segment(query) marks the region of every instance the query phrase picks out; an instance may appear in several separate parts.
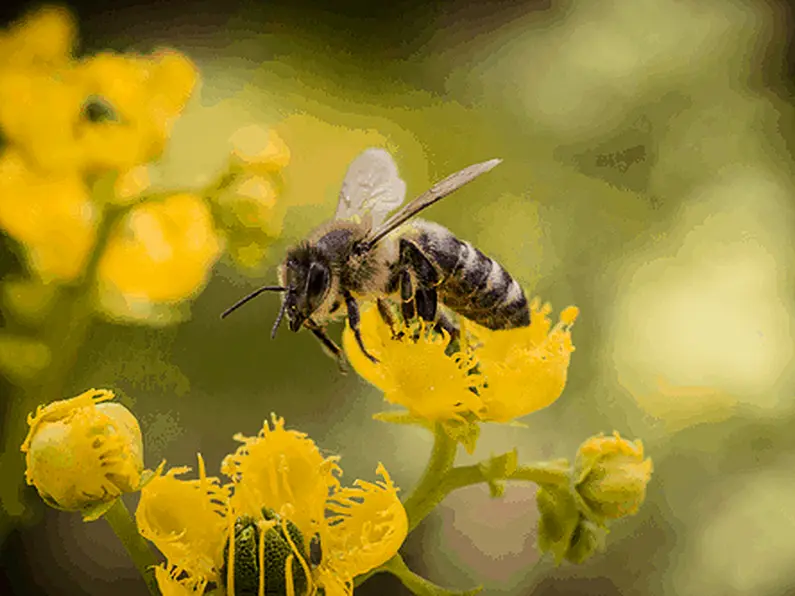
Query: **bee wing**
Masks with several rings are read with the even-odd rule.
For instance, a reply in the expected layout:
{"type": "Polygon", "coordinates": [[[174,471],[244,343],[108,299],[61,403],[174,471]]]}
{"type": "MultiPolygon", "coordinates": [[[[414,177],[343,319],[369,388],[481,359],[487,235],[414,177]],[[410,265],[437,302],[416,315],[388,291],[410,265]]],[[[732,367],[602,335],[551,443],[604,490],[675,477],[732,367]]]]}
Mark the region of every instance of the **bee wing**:
{"type": "Polygon", "coordinates": [[[399,207],[405,199],[406,185],[399,175],[397,166],[389,153],[383,149],[371,148],[361,153],[349,166],[341,188],[335,219],[351,219],[357,216],[362,218],[369,217],[371,226],[379,226],[390,212],[399,207]]]}
{"type": "Polygon", "coordinates": [[[502,159],[494,159],[473,165],[451,175],[435,184],[427,191],[403,207],[395,213],[385,222],[372,231],[365,240],[368,244],[373,245],[390,232],[424,209],[481,175],[489,171],[501,163],[502,159]]]}

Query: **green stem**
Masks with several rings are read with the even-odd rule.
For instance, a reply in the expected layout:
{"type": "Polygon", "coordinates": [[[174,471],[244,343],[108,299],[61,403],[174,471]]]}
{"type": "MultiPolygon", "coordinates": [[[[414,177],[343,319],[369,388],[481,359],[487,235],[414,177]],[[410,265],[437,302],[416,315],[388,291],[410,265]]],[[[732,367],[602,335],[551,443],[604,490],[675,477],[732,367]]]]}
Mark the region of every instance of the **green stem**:
{"type": "Polygon", "coordinates": [[[144,580],[151,595],[156,596],[160,595],[153,568],[158,562],[146,541],[140,534],[132,516],[120,496],[104,516],[112,529],[123,545],[144,580]]]}
{"type": "Polygon", "coordinates": [[[405,587],[418,596],[468,596],[473,595],[479,592],[480,588],[468,591],[451,591],[443,588],[433,583],[411,571],[407,566],[401,556],[398,554],[382,565],[380,569],[391,573],[397,577],[405,587]]]}
{"type": "Polygon", "coordinates": [[[497,480],[516,480],[532,482],[538,484],[565,486],[569,481],[570,467],[565,461],[561,462],[541,462],[517,467],[515,471],[502,477],[487,477],[482,466],[478,465],[464,466],[451,468],[441,483],[445,495],[457,489],[476,484],[497,480]]]}
{"type": "Polygon", "coordinates": [[[419,482],[412,492],[403,503],[408,517],[408,531],[411,532],[444,498],[446,494],[442,485],[442,480],[451,469],[454,462],[457,448],[457,443],[445,433],[441,425],[437,424],[435,430],[435,440],[430,460],[419,482]]]}

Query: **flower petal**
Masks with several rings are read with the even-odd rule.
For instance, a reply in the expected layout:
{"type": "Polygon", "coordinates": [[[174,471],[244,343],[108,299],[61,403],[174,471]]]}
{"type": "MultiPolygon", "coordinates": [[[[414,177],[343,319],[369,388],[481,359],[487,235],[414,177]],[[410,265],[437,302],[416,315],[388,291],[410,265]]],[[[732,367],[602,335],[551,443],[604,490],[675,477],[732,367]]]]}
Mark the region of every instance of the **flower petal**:
{"type": "Polygon", "coordinates": [[[397,495],[397,490],[383,465],[379,464],[377,472],[384,480],[373,484],[358,479],[352,488],[341,488],[330,497],[327,508],[330,513],[322,538],[323,544],[323,559],[319,568],[317,581],[319,585],[342,586],[358,575],[365,573],[384,563],[396,554],[406,538],[408,527],[407,515],[397,495]]]}
{"type": "Polygon", "coordinates": [[[271,426],[266,421],[256,437],[235,436],[243,445],[223,460],[221,470],[234,482],[234,494],[230,500],[236,515],[247,515],[257,518],[261,517],[263,508],[267,507],[293,522],[304,536],[312,536],[324,519],[325,502],[330,490],[340,485],[335,475],[339,470],[334,457],[324,458],[314,443],[306,434],[284,428],[284,420],[273,415],[271,426]]]}
{"type": "Polygon", "coordinates": [[[136,519],[141,535],[153,542],[167,558],[169,563],[182,569],[197,580],[218,581],[226,530],[227,493],[216,478],[206,476],[202,459],[199,455],[199,480],[183,480],[175,477],[190,470],[186,467],[174,468],[162,475],[162,469],[141,489],[141,497],[136,513],[136,519]]]}
{"type": "Polygon", "coordinates": [[[343,337],[343,344],[348,358],[355,370],[364,378],[383,391],[386,401],[406,406],[413,415],[432,421],[459,419],[468,412],[478,412],[483,405],[479,397],[474,391],[482,385],[482,376],[471,373],[475,363],[474,359],[459,353],[452,356],[445,355],[448,338],[423,327],[411,327],[399,338],[393,338],[391,329],[372,305],[365,305],[361,310],[361,332],[364,346],[380,362],[374,363],[364,355],[358,345],[350,328],[346,326],[343,337]]]}

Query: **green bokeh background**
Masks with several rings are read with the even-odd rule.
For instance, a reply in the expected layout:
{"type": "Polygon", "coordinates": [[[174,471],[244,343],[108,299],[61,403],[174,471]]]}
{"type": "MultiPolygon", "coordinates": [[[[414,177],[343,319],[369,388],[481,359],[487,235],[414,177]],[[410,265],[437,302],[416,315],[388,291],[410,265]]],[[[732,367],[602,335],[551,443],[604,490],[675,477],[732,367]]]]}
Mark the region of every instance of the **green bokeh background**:
{"type": "MultiPolygon", "coordinates": [[[[532,293],[560,310],[572,303],[581,309],[567,388],[556,404],[522,421],[527,427],[485,426],[475,459],[517,447],[523,461],[572,456],[582,439],[604,430],[643,440],[656,465],[646,504],[637,516],[614,524],[605,553],[580,566],[554,566],[536,553],[534,487],[510,484],[504,498],[492,501],[485,486],[455,492],[407,541],[403,553],[410,567],[442,585],[463,588],[483,583],[485,594],[590,595],[783,595],[795,593],[795,411],[793,407],[793,196],[792,13],[781,3],[754,0],[442,3],[408,5],[204,2],[130,6],[76,5],[85,49],[147,50],[164,43],[188,53],[201,68],[203,86],[182,117],[157,175],[163,183],[199,184],[224,166],[231,132],[250,123],[279,129],[294,155],[287,173],[285,232],[257,277],[245,277],[226,263],[217,265],[206,289],[193,301],[189,322],[164,328],[97,323],[63,392],[68,397],[91,387],[111,387],[138,416],[145,433],[146,464],[193,465],[198,450],[216,471],[236,432],[253,435],[272,411],[312,436],[323,450],[341,455],[346,480],[371,479],[380,460],[405,491],[413,486],[426,463],[432,438],[419,429],[387,426],[370,418],[384,407],[379,393],[354,375],[341,376],[310,335],[281,332],[275,342],[267,337],[278,306],[275,296],[261,298],[222,323],[217,315],[236,298],[274,276],[283,250],[331,215],[345,166],[361,150],[374,143],[393,151],[412,195],[470,163],[501,156],[500,167],[429,210],[426,215],[499,260],[532,293]]],[[[107,526],[46,509],[30,490],[29,519],[24,525],[2,524],[3,590],[16,594],[139,594],[143,588],[107,526]]],[[[360,589],[362,594],[404,594],[394,579],[377,577],[360,589]]],[[[17,267],[6,250],[4,275],[17,267]]]]}

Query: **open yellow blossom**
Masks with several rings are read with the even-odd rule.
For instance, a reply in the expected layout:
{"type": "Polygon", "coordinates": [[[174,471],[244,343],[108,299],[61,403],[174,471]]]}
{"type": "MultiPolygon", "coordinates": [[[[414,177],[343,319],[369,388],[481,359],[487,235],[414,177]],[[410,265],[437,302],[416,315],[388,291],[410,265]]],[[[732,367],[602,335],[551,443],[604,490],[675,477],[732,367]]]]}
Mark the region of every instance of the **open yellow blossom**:
{"type": "Polygon", "coordinates": [[[43,174],[34,172],[25,161],[20,153],[8,148],[0,157],[0,227],[21,244],[31,269],[45,280],[71,280],[81,274],[96,237],[97,215],[81,177],[77,173],[43,174]]]}
{"type": "Polygon", "coordinates": [[[383,391],[386,401],[404,406],[414,415],[427,420],[438,421],[461,418],[468,413],[481,411],[482,400],[476,392],[482,389],[483,377],[473,372],[475,361],[472,357],[458,353],[452,356],[444,354],[449,338],[434,333],[422,326],[409,328],[401,337],[394,337],[391,329],[372,305],[364,305],[361,311],[361,335],[365,347],[379,362],[375,363],[366,357],[359,348],[350,328],[346,326],[343,336],[343,345],[350,363],[362,377],[383,391]]]}
{"type": "Polygon", "coordinates": [[[362,310],[361,332],[364,345],[379,362],[373,363],[360,350],[350,329],[346,327],[343,342],[348,359],[359,374],[384,392],[387,401],[405,406],[414,416],[435,422],[455,419],[468,421],[474,418],[484,421],[507,422],[547,406],[559,397],[565,385],[570,356],[574,348],[571,341],[570,328],[577,315],[577,309],[571,306],[562,313],[560,322],[552,328],[548,316],[550,306],[540,307],[537,300],[531,304],[531,325],[523,328],[495,331],[464,321],[463,333],[467,335],[463,350],[450,355],[446,353],[448,337],[425,328],[417,336],[416,325],[405,329],[397,338],[375,309],[365,306],[362,310]]]}
{"type": "Polygon", "coordinates": [[[184,480],[176,477],[190,471],[187,467],[174,468],[163,474],[161,466],[156,475],[141,489],[141,497],[136,513],[136,521],[141,535],[153,542],[166,557],[170,565],[185,571],[194,582],[218,581],[222,561],[222,554],[226,528],[227,492],[220,484],[217,478],[207,478],[203,460],[199,455],[199,480],[184,480]]]}
{"type": "Polygon", "coordinates": [[[643,445],[639,439],[633,442],[621,438],[617,431],[612,437],[606,437],[602,435],[590,438],[581,445],[576,456],[574,475],[574,485],[576,492],[587,507],[588,511],[599,517],[615,519],[636,513],[645,498],[647,484],[650,481],[653,467],[652,460],[644,457],[643,445]]]}
{"type": "Polygon", "coordinates": [[[468,322],[467,327],[472,333],[475,343],[480,344],[477,350],[481,372],[486,380],[487,387],[482,393],[484,408],[481,417],[485,421],[506,422],[521,417],[550,405],[560,396],[566,384],[570,355],[573,350],[570,329],[578,314],[576,307],[569,307],[561,313],[559,322],[553,328],[548,315],[552,308],[547,304],[540,306],[540,301],[536,299],[530,305],[531,323],[528,327],[494,331],[468,322]]]}
{"type": "Polygon", "coordinates": [[[29,484],[34,485],[46,503],[54,507],[67,510],[82,510],[115,500],[121,493],[137,491],[143,468],[141,432],[135,417],[119,403],[105,403],[115,397],[111,391],[92,389],[74,398],[54,402],[38,408],[36,414],[28,416],[29,432],[20,450],[26,454],[26,479],[29,484]]]}
{"type": "Polygon", "coordinates": [[[247,593],[316,594],[321,587],[327,596],[352,595],[354,576],[367,572],[393,557],[404,541],[408,525],[406,514],[386,470],[380,464],[377,471],[384,480],[377,483],[356,482],[352,488],[341,488],[337,477],[340,471],[335,457],[323,458],[314,442],[301,432],[285,429],[284,420],[274,416],[271,424],[266,423],[256,437],[235,436],[243,445],[223,460],[222,471],[231,478],[231,496],[227,501],[216,483],[206,479],[200,462],[200,481],[179,480],[173,473],[157,477],[144,487],[136,517],[142,534],[154,542],[168,558],[168,565],[155,573],[163,594],[188,594],[199,591],[210,581],[232,593],[237,589],[247,593]]]}
{"type": "Polygon", "coordinates": [[[213,265],[219,256],[221,248],[208,207],[200,198],[190,194],[177,194],[160,201],[148,201],[134,207],[113,233],[99,264],[99,281],[132,300],[155,302],[176,302],[190,297],[203,286],[213,265]]]}
{"type": "Polygon", "coordinates": [[[4,32],[0,32],[0,69],[11,68],[50,68],[62,65],[69,59],[75,40],[76,28],[74,20],[66,9],[55,7],[43,7],[28,14],[4,32]]]}

